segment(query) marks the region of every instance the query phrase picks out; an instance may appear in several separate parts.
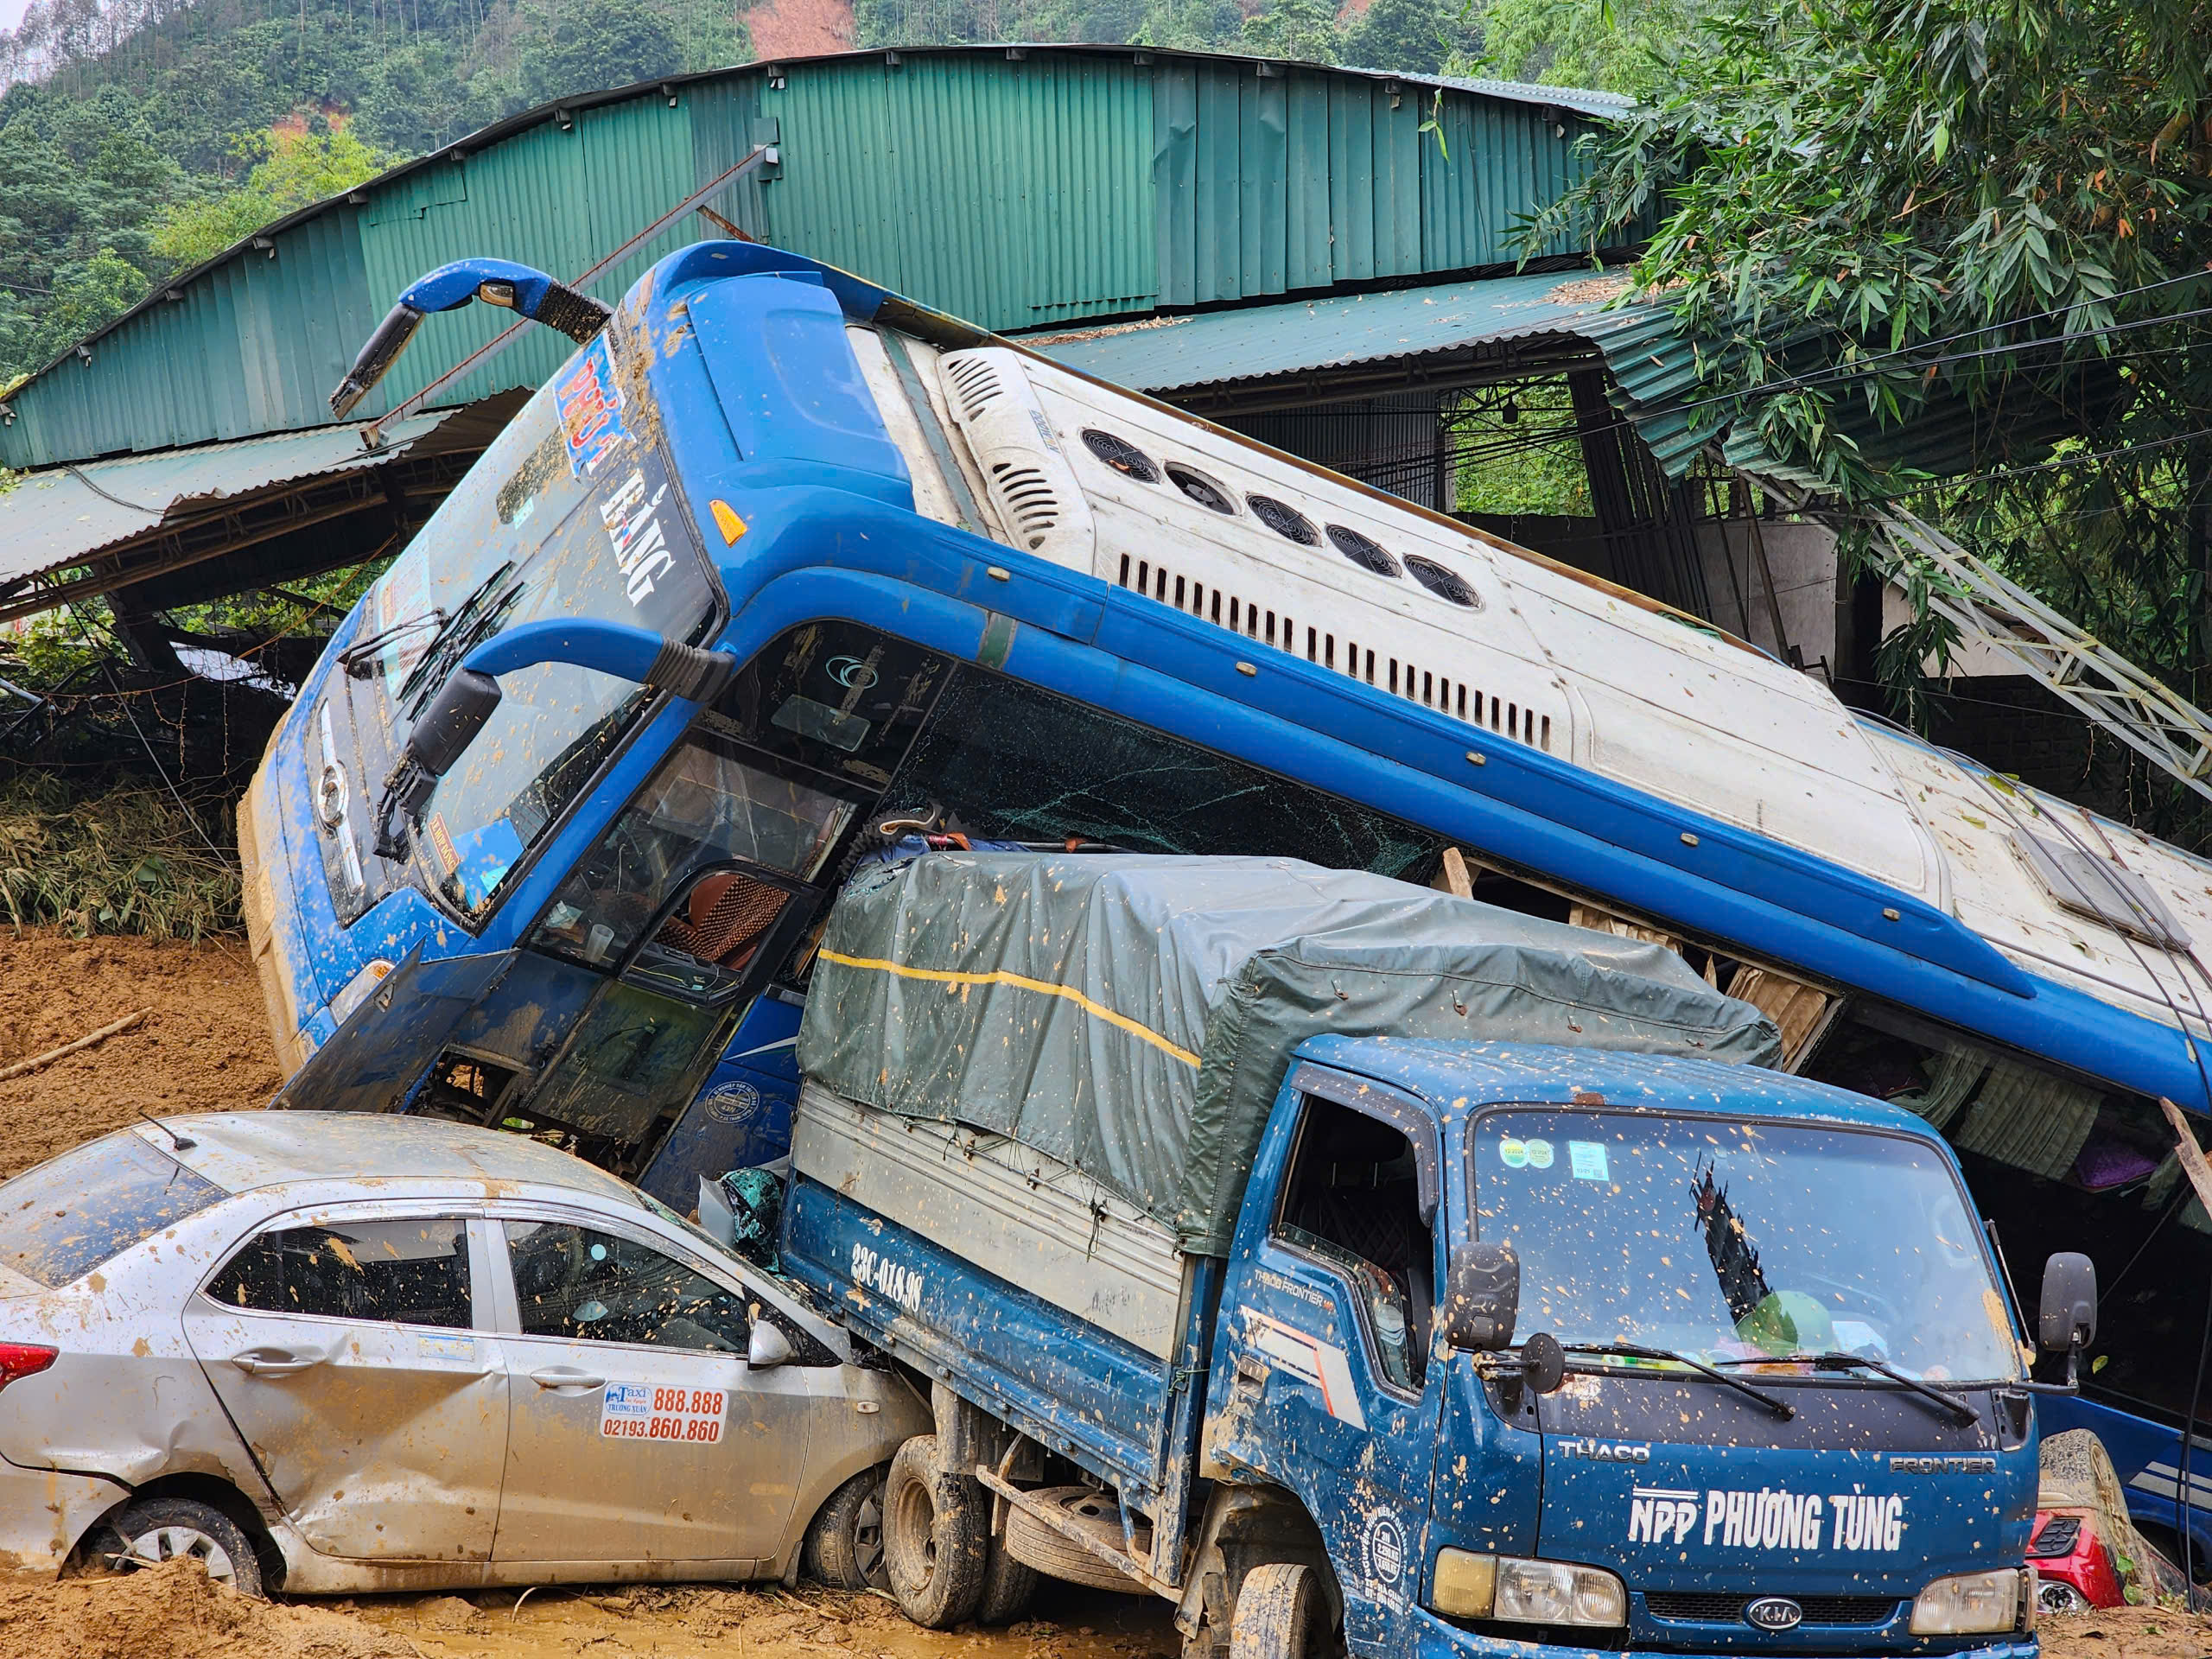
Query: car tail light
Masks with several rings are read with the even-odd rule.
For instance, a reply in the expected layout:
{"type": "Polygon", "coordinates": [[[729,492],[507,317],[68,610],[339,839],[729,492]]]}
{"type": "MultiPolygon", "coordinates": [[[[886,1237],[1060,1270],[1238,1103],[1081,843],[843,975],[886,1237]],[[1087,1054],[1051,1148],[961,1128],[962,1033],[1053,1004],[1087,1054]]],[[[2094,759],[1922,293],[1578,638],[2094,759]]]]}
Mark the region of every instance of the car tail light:
{"type": "Polygon", "coordinates": [[[48,1369],[58,1357],[58,1351],[51,1347],[16,1343],[0,1343],[0,1389],[14,1382],[48,1369]]]}

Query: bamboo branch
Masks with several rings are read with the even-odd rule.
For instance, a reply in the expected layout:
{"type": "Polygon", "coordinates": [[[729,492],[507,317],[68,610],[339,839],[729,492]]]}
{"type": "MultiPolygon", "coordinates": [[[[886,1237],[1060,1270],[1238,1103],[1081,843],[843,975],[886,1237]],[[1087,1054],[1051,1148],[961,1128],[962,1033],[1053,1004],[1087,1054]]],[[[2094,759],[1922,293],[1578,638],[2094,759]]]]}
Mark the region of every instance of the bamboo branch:
{"type": "Polygon", "coordinates": [[[27,1059],[0,1069],[0,1081],[4,1081],[37,1071],[69,1054],[94,1046],[140,1023],[150,1010],[143,1008],[78,1039],[27,1059]]]}

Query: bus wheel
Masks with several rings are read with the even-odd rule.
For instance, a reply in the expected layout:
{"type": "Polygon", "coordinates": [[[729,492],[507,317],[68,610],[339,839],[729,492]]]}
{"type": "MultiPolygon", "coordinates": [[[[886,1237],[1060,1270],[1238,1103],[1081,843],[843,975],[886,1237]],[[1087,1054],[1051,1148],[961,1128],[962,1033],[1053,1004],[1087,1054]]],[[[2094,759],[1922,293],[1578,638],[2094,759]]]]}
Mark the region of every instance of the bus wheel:
{"type": "Polygon", "coordinates": [[[1256,1567],[1245,1576],[1237,1596],[1230,1633],[1229,1659],[1324,1659],[1339,1650],[1335,1642],[1328,1602],[1315,1569],[1307,1564],[1276,1562],[1256,1567]]]}
{"type": "Polygon", "coordinates": [[[939,1474],[934,1434],[910,1438],[895,1454],[885,1482],[882,1501],[885,1562],[892,1592],[909,1618],[927,1629],[949,1629],[970,1617],[982,1595],[988,1548],[988,1506],[976,1481],[939,1474]]]}

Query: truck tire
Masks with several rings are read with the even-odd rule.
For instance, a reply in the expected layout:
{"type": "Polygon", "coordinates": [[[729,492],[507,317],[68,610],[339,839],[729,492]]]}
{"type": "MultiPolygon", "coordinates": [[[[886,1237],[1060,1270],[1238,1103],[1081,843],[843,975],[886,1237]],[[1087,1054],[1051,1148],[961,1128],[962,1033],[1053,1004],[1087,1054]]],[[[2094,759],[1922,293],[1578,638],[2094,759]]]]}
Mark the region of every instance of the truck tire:
{"type": "MultiPolygon", "coordinates": [[[[1006,1521],[1005,1553],[1049,1577],[1097,1589],[1129,1593],[1143,1593],[1142,1586],[1023,1508],[1012,1507],[1006,1521]]],[[[1033,1491],[1025,1496],[1053,1509],[1075,1526],[1119,1552],[1126,1548],[1117,1510],[1111,1499],[1090,1487],[1078,1485],[1033,1491]]]]}
{"type": "Polygon", "coordinates": [[[978,1624],[988,1626],[1003,1625],[1020,1618],[1027,1610],[1037,1588],[1039,1575],[1033,1568],[1011,1556],[997,1539],[988,1541],[986,1567],[981,1594],[973,1617],[978,1624]]]}
{"type": "Polygon", "coordinates": [[[880,1465],[848,1480],[830,1497],[810,1524],[803,1547],[801,1570],[807,1576],[830,1588],[855,1592],[890,1587],[884,1564],[883,1496],[886,1468],[880,1465]]]}
{"type": "Polygon", "coordinates": [[[982,1594],[988,1551],[988,1507],[981,1486],[972,1478],[942,1477],[937,1468],[937,1437],[925,1434],[909,1439],[893,1457],[886,1478],[882,1502],[886,1567],[892,1593],[912,1621],[928,1629],[950,1629],[971,1616],[982,1594]]]}
{"type": "Polygon", "coordinates": [[[1245,1575],[1237,1597],[1230,1634],[1230,1659],[1321,1659],[1338,1651],[1327,1600],[1316,1570],[1307,1564],[1276,1562],[1256,1567],[1245,1575]]]}
{"type": "Polygon", "coordinates": [[[251,1540],[234,1521],[213,1506],[190,1499],[158,1497],[130,1505],[109,1524],[114,1535],[103,1553],[110,1565],[124,1572],[179,1558],[198,1560],[211,1580],[256,1599],[264,1595],[260,1563],[251,1540]]]}

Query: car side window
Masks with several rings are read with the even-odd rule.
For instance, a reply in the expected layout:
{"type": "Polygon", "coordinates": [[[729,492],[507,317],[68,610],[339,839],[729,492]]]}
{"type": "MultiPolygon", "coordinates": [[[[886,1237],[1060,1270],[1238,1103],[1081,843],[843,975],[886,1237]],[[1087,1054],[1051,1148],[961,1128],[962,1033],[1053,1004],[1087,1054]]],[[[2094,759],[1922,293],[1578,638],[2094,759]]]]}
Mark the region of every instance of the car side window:
{"type": "Polygon", "coordinates": [[[645,1344],[743,1355],[747,1350],[750,1325],[741,1296],[651,1247],[611,1234],[564,1222],[505,1221],[522,1332],[527,1335],[645,1344]]]}
{"type": "Polygon", "coordinates": [[[1396,1128],[1318,1096],[1308,1095],[1274,1233],[1283,1243],[1325,1263],[1350,1282],[1361,1306],[1376,1367],[1386,1382],[1415,1391],[1423,1385],[1433,1303],[1432,1234],[1421,1217],[1414,1147],[1396,1128]]]}
{"type": "Polygon", "coordinates": [[[466,1220],[452,1217],[327,1223],[265,1231],[245,1244],[209,1281],[207,1294],[226,1307],[281,1313],[462,1329],[473,1327],[473,1287],[466,1220]]]}

